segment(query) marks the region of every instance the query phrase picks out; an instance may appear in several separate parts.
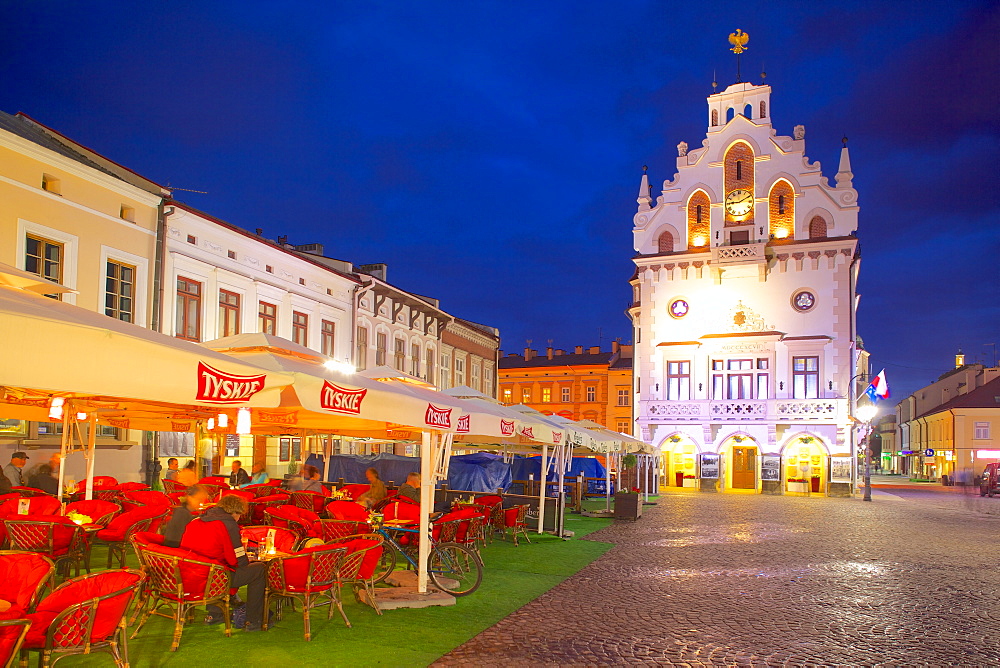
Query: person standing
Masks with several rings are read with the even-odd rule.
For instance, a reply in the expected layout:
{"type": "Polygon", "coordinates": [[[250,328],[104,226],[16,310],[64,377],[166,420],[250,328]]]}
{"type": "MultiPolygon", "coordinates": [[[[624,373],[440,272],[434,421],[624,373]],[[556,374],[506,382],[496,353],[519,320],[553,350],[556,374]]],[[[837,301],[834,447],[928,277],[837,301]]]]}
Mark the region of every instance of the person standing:
{"type": "Polygon", "coordinates": [[[250,477],[242,466],[241,460],[234,460],[231,465],[231,472],[229,478],[229,484],[231,488],[238,488],[250,483],[250,477]]]}
{"type": "Polygon", "coordinates": [[[23,469],[27,461],[27,456],[25,452],[21,451],[17,451],[12,454],[10,463],[5,466],[3,472],[12,487],[24,486],[25,482],[23,475],[23,469]]]}
{"type": "MultiPolygon", "coordinates": [[[[262,562],[250,563],[244,549],[238,524],[239,518],[248,511],[248,503],[243,499],[232,494],[221,497],[218,504],[207,511],[202,516],[191,521],[186,527],[180,545],[181,549],[189,549],[217,563],[225,565],[231,570],[230,587],[236,589],[247,585],[246,608],[247,621],[244,631],[263,631],[263,607],[266,582],[266,564],[262,562]]],[[[210,605],[211,622],[215,624],[222,611],[210,605]]]]}
{"type": "Polygon", "coordinates": [[[179,462],[178,462],[177,458],[172,457],[168,459],[168,469],[164,477],[164,478],[168,480],[172,480],[176,481],[177,479],[179,462]]]}

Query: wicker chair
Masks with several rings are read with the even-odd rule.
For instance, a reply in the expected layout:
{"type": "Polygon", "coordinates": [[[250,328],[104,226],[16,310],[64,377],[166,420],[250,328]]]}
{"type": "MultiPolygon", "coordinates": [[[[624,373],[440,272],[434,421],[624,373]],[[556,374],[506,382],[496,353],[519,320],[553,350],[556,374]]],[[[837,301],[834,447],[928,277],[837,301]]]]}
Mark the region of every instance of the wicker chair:
{"type": "Polygon", "coordinates": [[[294,491],[291,494],[291,503],[297,507],[309,510],[319,515],[324,515],[324,504],[329,500],[326,496],[318,492],[312,491],[294,491]]]}
{"type": "MultiPolygon", "coordinates": [[[[302,604],[305,641],[311,640],[310,612],[312,608],[326,604],[328,608],[327,620],[332,618],[334,603],[348,625],[339,593],[338,574],[349,547],[342,545],[321,545],[305,549],[292,555],[271,560],[268,565],[265,601],[265,626],[268,621],[271,597],[280,597],[301,600],[302,604]]],[[[280,620],[280,607],[277,615],[280,620]]]]}
{"type": "MultiPolygon", "coordinates": [[[[344,585],[350,585],[354,588],[356,598],[359,598],[359,592],[363,590],[370,603],[378,615],[382,614],[375,596],[375,588],[374,576],[382,554],[384,538],[381,534],[362,534],[343,538],[333,541],[327,544],[348,548],[338,573],[337,584],[338,589],[344,585]]],[[[351,628],[351,623],[341,607],[341,613],[347,626],[351,628]]]]}
{"type": "Polygon", "coordinates": [[[164,491],[168,494],[180,492],[186,492],[186,487],[182,484],[174,480],[164,478],[161,481],[163,484],[164,491]]]}
{"type": "Polygon", "coordinates": [[[257,498],[273,495],[275,492],[275,486],[264,483],[262,484],[256,484],[248,485],[242,488],[245,491],[252,492],[257,498]]]}
{"type": "Polygon", "coordinates": [[[14,492],[25,498],[42,497],[55,498],[53,495],[40,489],[26,486],[15,486],[11,488],[13,493],[14,492]]]}
{"type": "Polygon", "coordinates": [[[87,538],[83,529],[67,517],[59,516],[36,516],[26,515],[20,519],[8,518],[4,519],[12,549],[43,554],[54,562],[58,571],[62,572],[63,563],[67,574],[70,566],[75,566],[75,574],[79,575],[81,566],[86,566],[87,538]]]}
{"type": "Polygon", "coordinates": [[[16,664],[15,660],[18,656],[22,644],[31,624],[29,619],[9,619],[0,621],[0,666],[7,668],[13,668],[16,664]]]}
{"type": "Polygon", "coordinates": [[[104,529],[97,532],[96,537],[99,542],[108,546],[107,568],[111,568],[113,559],[117,559],[121,568],[125,566],[127,550],[132,535],[138,532],[145,532],[156,531],[170,512],[170,506],[141,506],[133,510],[119,515],[104,529]]]}
{"type": "Polygon", "coordinates": [[[312,525],[319,519],[317,515],[311,511],[286,504],[281,506],[272,507],[265,510],[265,515],[269,523],[277,527],[289,528],[298,534],[300,538],[317,537],[312,525]]]}
{"type": "Polygon", "coordinates": [[[171,651],[177,650],[188,614],[195,607],[212,604],[219,606],[223,611],[226,637],[231,636],[230,591],[230,572],[225,566],[206,559],[188,550],[151,545],[136,548],[143,553],[140,558],[146,569],[149,580],[150,601],[140,623],[131,637],[136,637],[152,614],[173,620],[175,624],[171,651]],[[167,614],[159,610],[163,606],[173,606],[173,614],[167,614]]]}
{"type": "Polygon", "coordinates": [[[253,500],[248,502],[248,508],[249,524],[254,525],[260,525],[266,523],[268,520],[266,513],[267,509],[285,505],[289,497],[282,495],[270,495],[265,497],[258,497],[253,500]]]}
{"type": "Polygon", "coordinates": [[[371,527],[367,522],[363,522],[348,520],[326,519],[319,519],[313,525],[313,529],[317,535],[322,541],[327,542],[354,535],[367,533],[371,531],[371,527]]]}
{"type": "Polygon", "coordinates": [[[107,526],[116,516],[122,512],[121,506],[116,503],[102,501],[98,499],[69,502],[65,508],[63,514],[68,516],[70,512],[84,515],[91,518],[91,524],[96,525],[107,526]]]}
{"type": "Polygon", "coordinates": [[[298,535],[291,529],[266,525],[252,525],[250,526],[242,526],[239,531],[248,549],[255,550],[263,545],[269,532],[273,532],[275,550],[288,553],[294,552],[300,539],[298,535]]]}
{"type": "Polygon", "coordinates": [[[55,566],[53,561],[46,556],[38,553],[12,550],[8,551],[0,551],[0,582],[5,583],[0,598],[20,610],[22,614],[34,608],[41,592],[46,585],[54,589],[54,576],[55,566]]]}
{"type": "Polygon", "coordinates": [[[88,654],[96,650],[111,653],[117,666],[128,666],[126,611],[146,576],[135,570],[112,570],[68,580],[41,601],[35,612],[28,615],[32,626],[25,638],[21,651],[22,665],[26,665],[29,652],[36,651],[40,653],[40,666],[46,668],[63,656],[77,654],[88,654]]]}
{"type": "Polygon", "coordinates": [[[527,529],[526,518],[529,505],[523,504],[504,510],[505,530],[506,537],[506,529],[510,528],[513,539],[514,545],[518,546],[518,534],[522,534],[527,542],[531,544],[527,529]]]}

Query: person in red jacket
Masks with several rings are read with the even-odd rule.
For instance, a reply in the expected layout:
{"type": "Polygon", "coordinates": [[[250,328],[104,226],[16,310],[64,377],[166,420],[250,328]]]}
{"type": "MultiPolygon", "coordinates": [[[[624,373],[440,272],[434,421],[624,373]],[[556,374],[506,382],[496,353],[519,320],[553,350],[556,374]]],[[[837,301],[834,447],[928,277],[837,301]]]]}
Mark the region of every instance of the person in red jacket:
{"type": "MultiPolygon", "coordinates": [[[[197,553],[213,561],[224,565],[232,569],[230,584],[233,589],[247,585],[246,608],[247,621],[244,631],[262,631],[263,609],[266,580],[266,563],[250,563],[243,547],[238,522],[239,517],[247,512],[248,506],[245,500],[236,496],[228,495],[222,497],[218,504],[187,524],[179,546],[197,553]]],[[[221,610],[210,610],[213,620],[221,620],[221,610]]]]}

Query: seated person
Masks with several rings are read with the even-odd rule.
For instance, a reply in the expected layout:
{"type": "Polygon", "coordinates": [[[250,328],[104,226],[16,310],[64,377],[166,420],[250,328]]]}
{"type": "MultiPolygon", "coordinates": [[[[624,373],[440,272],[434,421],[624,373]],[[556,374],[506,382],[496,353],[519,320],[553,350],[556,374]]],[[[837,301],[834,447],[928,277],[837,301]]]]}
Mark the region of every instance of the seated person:
{"type": "Polygon", "coordinates": [[[195,472],[196,465],[194,460],[189,460],[183,469],[179,470],[176,475],[175,480],[186,487],[190,487],[194,485],[198,482],[198,477],[196,471],[195,472]]]}
{"type": "Polygon", "coordinates": [[[230,487],[235,488],[242,487],[250,483],[250,477],[242,466],[242,462],[239,460],[234,460],[231,465],[231,472],[229,478],[229,483],[230,487]]]}
{"type": "Polygon", "coordinates": [[[206,488],[200,485],[194,485],[186,490],[186,495],[181,505],[174,509],[169,521],[164,526],[163,533],[165,537],[164,546],[175,548],[179,547],[186,527],[196,516],[201,509],[203,504],[209,500],[210,496],[206,488]]]}
{"type": "Polygon", "coordinates": [[[257,463],[252,466],[252,475],[249,481],[246,485],[241,485],[244,487],[251,485],[264,484],[269,481],[269,477],[266,472],[265,467],[263,463],[257,463]]]}
{"type": "Polygon", "coordinates": [[[367,508],[371,508],[387,497],[387,489],[384,483],[380,478],[376,468],[368,468],[365,473],[370,485],[368,490],[358,497],[357,502],[363,505],[367,508]]]}
{"type": "Polygon", "coordinates": [[[400,486],[397,492],[398,496],[407,498],[416,503],[420,503],[420,474],[417,472],[410,472],[407,476],[406,482],[400,486]]]}
{"type": "MultiPolygon", "coordinates": [[[[248,505],[245,499],[232,495],[222,496],[218,504],[210,509],[203,515],[191,521],[185,530],[180,545],[181,549],[188,549],[231,569],[230,587],[237,588],[247,585],[246,608],[247,621],[244,630],[250,632],[263,630],[263,607],[266,584],[266,563],[250,563],[243,548],[238,521],[239,517],[247,513],[248,505]]],[[[210,624],[222,621],[222,611],[216,606],[209,606],[210,624]]]]}
{"type": "Polygon", "coordinates": [[[33,475],[28,480],[27,486],[33,488],[38,489],[55,496],[59,496],[58,481],[53,475],[53,467],[49,464],[41,464],[33,475]]]}
{"type": "Polygon", "coordinates": [[[325,491],[321,482],[319,470],[314,465],[307,465],[303,467],[302,477],[293,479],[289,486],[290,491],[311,491],[321,493],[325,491]]]}

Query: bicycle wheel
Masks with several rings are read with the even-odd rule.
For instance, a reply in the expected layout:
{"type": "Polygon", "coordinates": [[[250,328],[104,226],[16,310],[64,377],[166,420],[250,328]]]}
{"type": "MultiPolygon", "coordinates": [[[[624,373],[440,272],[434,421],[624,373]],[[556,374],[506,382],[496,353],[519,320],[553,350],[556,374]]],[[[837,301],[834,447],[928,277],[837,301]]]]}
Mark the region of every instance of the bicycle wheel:
{"type": "Polygon", "coordinates": [[[456,543],[443,543],[435,546],[430,556],[428,567],[430,577],[438,588],[455,596],[464,596],[472,593],[480,586],[482,579],[482,563],[473,550],[464,545],[456,543]]]}
{"type": "Polygon", "coordinates": [[[397,559],[396,554],[396,549],[391,545],[383,544],[382,554],[377,565],[373,575],[373,581],[377,584],[383,581],[392,573],[395,568],[397,559]]]}

